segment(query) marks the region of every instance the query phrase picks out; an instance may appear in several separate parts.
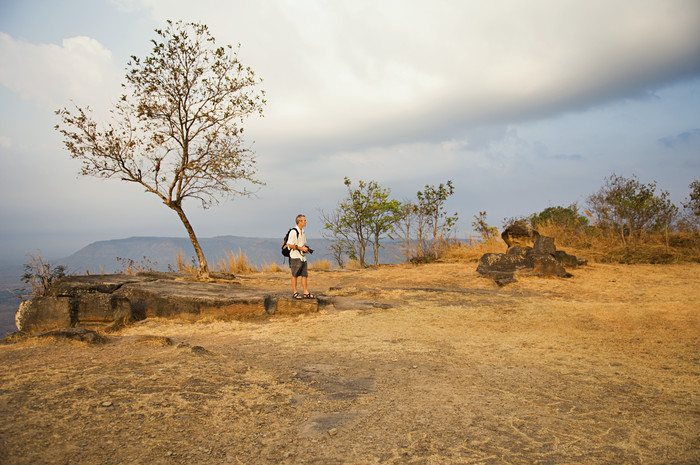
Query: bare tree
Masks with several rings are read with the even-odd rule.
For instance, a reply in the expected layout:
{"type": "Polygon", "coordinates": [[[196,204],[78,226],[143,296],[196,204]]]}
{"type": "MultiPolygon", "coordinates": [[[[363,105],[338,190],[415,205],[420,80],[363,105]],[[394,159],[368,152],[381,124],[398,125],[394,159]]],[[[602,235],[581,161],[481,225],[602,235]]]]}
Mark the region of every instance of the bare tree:
{"type": "Polygon", "coordinates": [[[204,209],[219,202],[220,197],[246,196],[252,194],[248,189],[233,186],[240,180],[257,185],[254,152],[242,143],[243,121],[252,114],[261,114],[265,103],[264,92],[254,89],[261,81],[249,67],[245,67],[239,62],[237,52],[231,46],[217,47],[206,25],[168,21],[166,29],[157,29],[151,54],[143,60],[132,56],[123,86],[125,93],[112,110],[112,122],[102,127],[94,121],[89,107],[57,110],[61,122],[55,127],[64,137],[64,143],[72,157],[82,162],[80,174],[110,179],[115,178],[136,184],[157,197],[178,215],[188,234],[198,258],[200,275],[208,276],[208,265],[193,228],[185,213],[183,204],[186,199],[198,199],[204,209]]]}

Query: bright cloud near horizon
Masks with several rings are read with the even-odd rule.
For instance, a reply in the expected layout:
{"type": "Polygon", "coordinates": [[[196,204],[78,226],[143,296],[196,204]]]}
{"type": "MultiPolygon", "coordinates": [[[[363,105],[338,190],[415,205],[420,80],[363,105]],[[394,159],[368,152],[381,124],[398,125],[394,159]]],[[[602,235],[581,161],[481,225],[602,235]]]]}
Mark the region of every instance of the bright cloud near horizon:
{"type": "Polygon", "coordinates": [[[262,77],[268,101],[264,117],[246,121],[246,140],[255,142],[260,179],[266,183],[255,198],[231,200],[205,211],[193,203],[187,209],[199,237],[226,235],[278,237],[301,211],[309,218],[309,237],[320,237],[319,210],[330,210],[346,193],[342,178],[377,181],[399,199],[410,199],[426,185],[453,180],[456,191],[447,208],[460,214],[459,237],[469,234],[474,214],[486,210],[489,222],[500,227],[504,218],[530,214],[555,205],[583,204],[611,173],[634,176],[670,192],[677,205],[688,196],[688,185],[700,176],[700,3],[695,0],[541,0],[445,1],[377,0],[331,1],[122,0],[0,1],[0,157],[2,163],[0,213],[0,259],[40,250],[61,257],[93,241],[136,236],[187,236],[175,214],[128,183],[77,177],[78,165],[62,147],[53,111],[72,104],[89,105],[105,117],[119,94],[129,56],[147,56],[153,32],[169,19],[206,23],[219,44],[241,44],[239,59],[262,77]]]}

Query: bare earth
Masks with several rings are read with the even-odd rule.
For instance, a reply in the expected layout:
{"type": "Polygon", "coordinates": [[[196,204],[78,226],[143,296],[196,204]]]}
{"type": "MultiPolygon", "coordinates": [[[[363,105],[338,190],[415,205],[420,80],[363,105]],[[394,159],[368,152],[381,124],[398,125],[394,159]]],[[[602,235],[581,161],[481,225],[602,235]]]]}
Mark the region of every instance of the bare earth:
{"type": "MultiPolygon", "coordinates": [[[[109,336],[99,345],[39,339],[0,346],[0,463],[7,464],[501,464],[700,464],[700,265],[593,265],[573,271],[573,279],[520,278],[520,282],[501,289],[475,273],[475,263],[397,266],[357,271],[311,271],[312,290],[337,298],[337,305],[315,314],[250,321],[193,323],[147,320],[109,336]]],[[[286,290],[290,283],[285,273],[245,277],[245,286],[286,290]]]]}

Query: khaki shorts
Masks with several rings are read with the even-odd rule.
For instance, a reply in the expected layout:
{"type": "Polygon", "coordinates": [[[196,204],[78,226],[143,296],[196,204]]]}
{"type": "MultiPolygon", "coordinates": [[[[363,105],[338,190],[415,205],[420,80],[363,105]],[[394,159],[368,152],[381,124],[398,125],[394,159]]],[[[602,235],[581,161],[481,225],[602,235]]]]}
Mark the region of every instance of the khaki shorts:
{"type": "Polygon", "coordinates": [[[291,272],[293,277],[297,277],[301,276],[304,277],[308,277],[308,270],[307,261],[303,261],[300,259],[290,259],[290,264],[291,272]]]}

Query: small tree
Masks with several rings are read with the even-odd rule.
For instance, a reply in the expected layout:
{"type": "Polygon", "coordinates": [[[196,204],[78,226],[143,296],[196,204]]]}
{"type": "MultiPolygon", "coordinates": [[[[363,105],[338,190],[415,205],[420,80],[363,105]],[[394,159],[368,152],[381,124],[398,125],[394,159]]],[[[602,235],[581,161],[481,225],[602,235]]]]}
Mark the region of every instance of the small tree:
{"type": "Polygon", "coordinates": [[[679,215],[679,208],[671,202],[669,193],[664,191],[657,199],[657,212],[654,225],[654,229],[661,232],[664,236],[664,240],[667,248],[670,246],[670,233],[679,215]]]}
{"type": "Polygon", "coordinates": [[[696,220],[700,218],[700,181],[695,180],[689,185],[690,193],[689,198],[683,203],[683,207],[689,212],[691,216],[694,216],[696,220]]]}
{"type": "Polygon", "coordinates": [[[321,222],[324,226],[322,233],[323,237],[331,241],[330,250],[331,255],[339,267],[343,268],[345,264],[344,256],[352,259],[356,259],[357,254],[354,248],[354,243],[349,235],[350,231],[346,228],[340,228],[343,213],[339,206],[331,212],[327,213],[321,210],[320,215],[321,222]]]}
{"type": "Polygon", "coordinates": [[[472,222],[472,226],[479,235],[484,242],[494,239],[498,236],[498,229],[489,225],[486,220],[487,212],[485,211],[480,211],[478,216],[474,214],[474,221],[472,222]]]}
{"type": "Polygon", "coordinates": [[[380,243],[384,239],[394,230],[395,226],[401,215],[401,202],[389,198],[390,193],[390,189],[375,189],[372,193],[369,203],[369,210],[370,218],[368,228],[370,235],[370,241],[372,245],[375,265],[379,264],[379,251],[382,247],[380,243]]]}
{"type": "Polygon", "coordinates": [[[417,206],[410,201],[404,200],[400,205],[396,222],[395,222],[393,231],[391,232],[390,239],[400,241],[401,246],[396,247],[402,250],[402,257],[405,263],[410,263],[413,249],[412,244],[412,238],[413,228],[417,220],[417,206]]]}
{"type": "Polygon", "coordinates": [[[588,198],[590,210],[596,219],[598,226],[611,228],[616,231],[623,245],[627,245],[632,240],[643,232],[652,229],[668,206],[669,193],[664,191],[659,194],[656,193],[656,183],[646,184],[641,183],[634,175],[630,179],[614,174],[607,178],[603,187],[597,192],[588,198]]]}
{"type": "Polygon", "coordinates": [[[418,208],[421,215],[425,217],[426,223],[432,233],[434,258],[438,259],[440,241],[449,233],[456,224],[458,217],[456,212],[453,216],[447,216],[445,209],[445,202],[454,192],[454,188],[451,180],[448,180],[446,185],[440,184],[438,187],[426,185],[424,191],[417,192],[418,202],[418,208]]]}
{"type": "Polygon", "coordinates": [[[381,241],[391,231],[398,217],[400,202],[389,199],[390,190],[380,187],[376,181],[358,181],[358,188],[352,188],[351,180],[346,177],[344,183],[348,190],[348,196],[341,202],[333,213],[327,214],[322,211],[321,215],[326,236],[332,239],[337,245],[347,249],[351,258],[359,260],[361,266],[366,266],[365,258],[367,247],[371,244],[373,248],[375,265],[378,264],[378,257],[381,241]]]}
{"type": "Polygon", "coordinates": [[[539,213],[533,214],[529,217],[529,221],[533,228],[537,229],[539,225],[547,223],[557,226],[565,230],[580,233],[588,224],[588,220],[586,216],[579,214],[578,205],[575,202],[567,207],[558,206],[552,207],[548,207],[539,213]]]}
{"type": "Polygon", "coordinates": [[[155,195],[178,215],[188,234],[198,258],[200,275],[207,276],[208,265],[193,228],[184,212],[184,200],[197,198],[205,209],[219,202],[219,196],[251,195],[246,188],[234,188],[234,182],[244,181],[257,185],[254,152],[243,144],[241,123],[251,114],[262,114],[264,92],[257,93],[254,88],[260,81],[251,69],[243,67],[231,46],[217,47],[206,25],[168,21],[166,29],[157,29],[151,53],[144,60],[132,56],[124,85],[125,93],[112,110],[113,122],[102,128],[94,121],[89,107],[57,110],[61,123],[55,127],[64,137],[64,143],[72,157],[83,162],[80,174],[110,179],[115,178],[139,185],[147,192],[155,195]]]}

